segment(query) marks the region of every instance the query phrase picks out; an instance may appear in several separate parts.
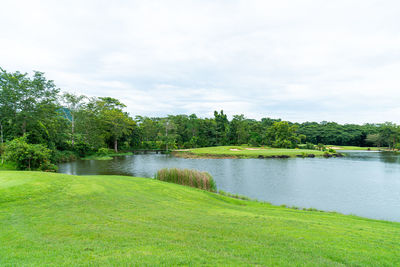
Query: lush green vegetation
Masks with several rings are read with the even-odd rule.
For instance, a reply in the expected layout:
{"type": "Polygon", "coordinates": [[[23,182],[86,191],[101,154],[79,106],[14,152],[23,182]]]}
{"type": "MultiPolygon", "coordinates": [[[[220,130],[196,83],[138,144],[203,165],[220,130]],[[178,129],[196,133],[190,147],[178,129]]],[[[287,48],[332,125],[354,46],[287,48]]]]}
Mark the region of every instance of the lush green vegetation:
{"type": "Polygon", "coordinates": [[[158,171],[155,176],[155,179],[162,181],[174,183],[184,185],[201,189],[213,192],[216,192],[217,190],[216,184],[212,177],[209,173],[195,170],[171,168],[171,169],[166,168],[158,171]]]}
{"type": "Polygon", "coordinates": [[[217,147],[206,147],[202,148],[190,149],[182,151],[176,151],[174,155],[185,157],[194,157],[198,156],[203,157],[232,157],[247,158],[270,157],[290,157],[303,156],[305,157],[313,155],[316,156],[323,156],[326,152],[317,150],[305,149],[288,149],[282,148],[260,147],[236,146],[219,146],[217,147]]]}
{"type": "Polygon", "coordinates": [[[400,266],[400,224],[331,213],[290,209],[257,202],[239,200],[197,189],[150,179],[114,176],[72,176],[52,173],[30,172],[9,172],[1,171],[0,176],[0,253],[0,266],[74,266],[173,265],[204,265],[321,266],[349,265],[354,266],[400,266]]]}
{"type": "Polygon", "coordinates": [[[17,168],[16,164],[14,162],[10,162],[5,161],[1,162],[0,163],[0,170],[16,170],[17,168]]]}
{"type": "Polygon", "coordinates": [[[128,152],[134,149],[163,149],[167,150],[218,146],[247,145],[255,147],[263,146],[292,149],[305,147],[309,149],[317,145],[321,149],[325,143],[346,146],[386,146],[390,149],[400,149],[400,127],[392,123],[356,125],[352,124],[341,125],[333,122],[317,122],[292,123],[278,119],[264,118],[260,120],[249,119],[242,115],[234,115],[230,121],[224,111],[214,112],[213,118],[200,118],[195,115],[173,115],[153,118],[138,116],[132,118],[125,110],[126,106],[117,99],[109,97],[90,97],[63,92],[51,80],[47,80],[43,73],[35,71],[32,76],[18,72],[11,73],[0,68],[0,159],[15,162],[19,169],[47,169],[54,170],[53,164],[78,158],[111,159],[111,153],[99,155],[99,151],[112,149],[113,153],[128,152]],[[25,144],[19,155],[15,155],[10,145],[23,136],[25,144]],[[33,159],[33,166],[29,165],[33,159]],[[40,155],[40,150],[45,152],[40,155]]]}

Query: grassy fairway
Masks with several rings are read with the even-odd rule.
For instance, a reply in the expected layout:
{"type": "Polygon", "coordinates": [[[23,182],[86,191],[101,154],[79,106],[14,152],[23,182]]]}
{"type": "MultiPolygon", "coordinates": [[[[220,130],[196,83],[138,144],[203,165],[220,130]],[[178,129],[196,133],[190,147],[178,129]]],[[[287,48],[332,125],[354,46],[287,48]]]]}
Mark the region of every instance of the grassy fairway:
{"type": "Polygon", "coordinates": [[[238,200],[196,189],[150,179],[115,176],[72,176],[53,173],[2,171],[0,175],[0,266],[86,266],[179,265],[209,265],[318,266],[400,266],[400,224],[329,213],[295,210],[249,201],[238,200]]]}
{"type": "Polygon", "coordinates": [[[369,149],[375,151],[384,150],[388,148],[380,147],[368,147],[350,146],[343,146],[329,145],[326,147],[330,148],[331,147],[335,149],[336,150],[367,150],[369,149]]]}
{"type": "Polygon", "coordinates": [[[184,151],[179,151],[174,154],[178,156],[182,156],[205,157],[228,157],[251,158],[256,158],[260,156],[265,157],[277,157],[282,156],[295,157],[298,155],[307,155],[312,154],[316,156],[321,156],[325,153],[317,150],[297,149],[287,149],[264,147],[257,147],[235,146],[219,146],[215,147],[207,147],[201,148],[191,149],[184,151]]]}

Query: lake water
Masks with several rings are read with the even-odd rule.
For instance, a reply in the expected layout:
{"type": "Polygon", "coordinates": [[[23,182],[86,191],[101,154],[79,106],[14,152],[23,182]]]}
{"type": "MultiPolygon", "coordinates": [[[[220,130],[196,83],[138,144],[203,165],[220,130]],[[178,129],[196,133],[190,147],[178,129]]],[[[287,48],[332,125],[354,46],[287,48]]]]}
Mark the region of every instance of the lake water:
{"type": "Polygon", "coordinates": [[[69,163],[59,164],[59,172],[68,174],[81,175],[109,174],[143,177],[153,177],[157,170],[167,167],[187,168],[208,171],[214,178],[219,189],[229,192],[246,196],[278,205],[296,206],[302,208],[315,208],[327,211],[335,211],[346,214],[351,214],[371,218],[388,220],[400,222],[400,154],[385,152],[348,152],[346,157],[340,158],[300,158],[278,159],[191,159],[177,158],[169,155],[153,154],[147,154],[117,157],[109,161],[81,160],[69,163]]]}

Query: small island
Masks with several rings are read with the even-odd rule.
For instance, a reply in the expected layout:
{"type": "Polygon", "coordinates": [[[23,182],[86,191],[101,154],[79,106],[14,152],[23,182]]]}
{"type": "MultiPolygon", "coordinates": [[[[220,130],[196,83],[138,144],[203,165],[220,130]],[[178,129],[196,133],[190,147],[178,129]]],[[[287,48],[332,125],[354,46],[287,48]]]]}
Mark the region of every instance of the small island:
{"type": "Polygon", "coordinates": [[[207,147],[190,149],[186,149],[176,150],[172,152],[173,156],[188,158],[279,158],[302,157],[307,157],[312,158],[317,156],[330,157],[340,157],[343,155],[341,153],[337,153],[332,149],[327,151],[310,149],[297,149],[275,148],[263,146],[263,147],[235,146],[219,146],[215,147],[207,147]]]}

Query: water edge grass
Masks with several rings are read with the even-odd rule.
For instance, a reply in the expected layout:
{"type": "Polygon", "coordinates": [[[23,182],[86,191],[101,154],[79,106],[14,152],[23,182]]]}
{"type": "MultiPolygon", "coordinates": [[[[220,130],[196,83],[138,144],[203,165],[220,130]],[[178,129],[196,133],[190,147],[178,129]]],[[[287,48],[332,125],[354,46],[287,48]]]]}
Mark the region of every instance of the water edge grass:
{"type": "Polygon", "coordinates": [[[162,181],[174,183],[184,185],[201,189],[213,192],[217,190],[215,181],[209,173],[200,171],[187,169],[170,168],[165,168],[158,171],[155,175],[155,179],[162,181]]]}

